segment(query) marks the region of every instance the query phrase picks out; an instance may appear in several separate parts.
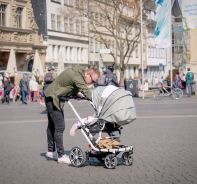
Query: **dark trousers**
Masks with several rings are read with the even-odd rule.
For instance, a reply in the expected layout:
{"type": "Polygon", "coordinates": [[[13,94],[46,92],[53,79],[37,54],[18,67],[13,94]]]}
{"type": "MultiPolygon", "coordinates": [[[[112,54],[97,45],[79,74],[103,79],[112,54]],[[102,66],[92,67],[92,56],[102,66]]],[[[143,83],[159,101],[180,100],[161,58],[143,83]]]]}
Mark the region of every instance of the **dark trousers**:
{"type": "Polygon", "coordinates": [[[5,103],[5,100],[9,105],[10,98],[9,96],[10,92],[10,91],[4,91],[3,100],[2,98],[2,103],[5,103]]]}
{"type": "Polygon", "coordinates": [[[191,96],[192,92],[192,83],[187,82],[188,91],[188,95],[191,96]]]}
{"type": "Polygon", "coordinates": [[[22,104],[28,103],[27,102],[28,98],[28,94],[29,95],[27,90],[22,90],[22,104]]]}
{"type": "Polygon", "coordinates": [[[60,111],[53,103],[53,99],[49,97],[45,97],[45,101],[47,109],[48,124],[47,131],[48,150],[50,152],[52,152],[56,150],[56,148],[59,156],[60,158],[63,154],[64,156],[63,138],[63,133],[65,129],[65,124],[63,110],[60,111]]]}

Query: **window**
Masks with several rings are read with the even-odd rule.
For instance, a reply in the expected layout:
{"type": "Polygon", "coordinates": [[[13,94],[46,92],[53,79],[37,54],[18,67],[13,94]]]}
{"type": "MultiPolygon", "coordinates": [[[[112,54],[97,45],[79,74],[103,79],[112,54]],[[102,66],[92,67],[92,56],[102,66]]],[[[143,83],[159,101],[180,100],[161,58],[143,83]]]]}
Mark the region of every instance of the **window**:
{"type": "Polygon", "coordinates": [[[69,32],[68,21],[68,17],[64,17],[64,30],[65,32],[69,32]]]}
{"type": "Polygon", "coordinates": [[[80,34],[80,29],[79,20],[77,18],[76,23],[76,33],[79,34],[80,34]]]}
{"type": "Polygon", "coordinates": [[[75,4],[77,8],[78,7],[80,6],[80,0],[76,0],[75,4]]]}
{"type": "Polygon", "coordinates": [[[6,5],[0,5],[0,25],[2,26],[6,26],[6,20],[5,22],[6,18],[6,5]]]}
{"type": "Polygon", "coordinates": [[[22,14],[23,8],[18,7],[16,11],[16,18],[17,28],[22,28],[22,14]]]}
{"type": "Polygon", "coordinates": [[[69,4],[70,6],[74,6],[74,2],[75,4],[74,0],[69,0],[69,4]]]}
{"type": "Polygon", "coordinates": [[[69,4],[69,0],[64,0],[64,4],[68,4],[67,5],[69,4]]]}
{"type": "Polygon", "coordinates": [[[138,58],[138,44],[136,47],[136,51],[135,49],[136,53],[136,58],[138,58]]]}
{"type": "Polygon", "coordinates": [[[148,58],[152,57],[151,56],[151,52],[150,49],[152,48],[148,47],[148,58]]]}
{"type": "Polygon", "coordinates": [[[61,16],[59,15],[57,15],[57,30],[60,31],[61,31],[61,16]]]}
{"type": "Polygon", "coordinates": [[[80,61],[81,56],[80,58],[81,51],[80,53],[81,50],[78,46],[77,51],[77,60],[80,61]]]}
{"type": "Polygon", "coordinates": [[[73,60],[73,52],[74,48],[72,47],[70,47],[70,60],[73,60]]]}
{"type": "Polygon", "coordinates": [[[95,39],[95,51],[97,54],[98,50],[98,41],[99,40],[95,39]]]}
{"type": "Polygon", "coordinates": [[[81,34],[85,34],[85,23],[82,19],[81,22],[81,34]]]}
{"type": "Polygon", "coordinates": [[[51,28],[52,30],[56,30],[56,18],[55,14],[51,14],[51,28]]]}
{"type": "Polygon", "coordinates": [[[73,19],[71,17],[69,22],[70,28],[70,32],[73,33],[74,33],[74,32],[73,19]]]}
{"type": "Polygon", "coordinates": [[[52,59],[56,58],[55,57],[55,45],[53,45],[52,48],[52,59]]]}
{"type": "Polygon", "coordinates": [[[93,47],[94,49],[93,44],[93,38],[91,36],[90,41],[90,52],[93,52],[93,47]]]}

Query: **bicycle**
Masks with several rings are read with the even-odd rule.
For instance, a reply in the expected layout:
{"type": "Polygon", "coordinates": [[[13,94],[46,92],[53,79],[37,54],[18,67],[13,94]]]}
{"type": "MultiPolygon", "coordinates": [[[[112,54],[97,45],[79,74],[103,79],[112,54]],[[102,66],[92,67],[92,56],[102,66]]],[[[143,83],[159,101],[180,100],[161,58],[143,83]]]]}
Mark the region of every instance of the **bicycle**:
{"type": "Polygon", "coordinates": [[[160,82],[161,87],[159,87],[156,89],[154,89],[154,95],[153,95],[155,100],[160,100],[164,97],[164,93],[168,95],[167,96],[171,97],[169,96],[171,96],[175,99],[181,99],[183,95],[183,91],[179,88],[178,88],[174,85],[174,81],[172,87],[170,86],[165,86],[161,83],[160,82]],[[169,90],[169,91],[167,90],[168,88],[169,90]]]}

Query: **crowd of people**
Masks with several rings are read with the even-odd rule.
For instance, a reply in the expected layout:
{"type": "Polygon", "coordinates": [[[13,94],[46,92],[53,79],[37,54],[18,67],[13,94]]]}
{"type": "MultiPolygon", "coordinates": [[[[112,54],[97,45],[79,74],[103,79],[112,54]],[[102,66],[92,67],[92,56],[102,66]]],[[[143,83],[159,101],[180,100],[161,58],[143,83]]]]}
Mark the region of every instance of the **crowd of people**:
{"type": "Polygon", "coordinates": [[[13,102],[21,100],[22,102],[22,104],[26,104],[29,102],[35,102],[41,99],[41,92],[43,89],[43,85],[38,83],[40,82],[38,81],[37,81],[35,76],[30,76],[29,78],[27,74],[23,74],[23,78],[20,81],[19,85],[11,83],[10,77],[4,77],[4,79],[1,83],[0,81],[0,100],[2,104],[10,104],[11,100],[13,102]]]}

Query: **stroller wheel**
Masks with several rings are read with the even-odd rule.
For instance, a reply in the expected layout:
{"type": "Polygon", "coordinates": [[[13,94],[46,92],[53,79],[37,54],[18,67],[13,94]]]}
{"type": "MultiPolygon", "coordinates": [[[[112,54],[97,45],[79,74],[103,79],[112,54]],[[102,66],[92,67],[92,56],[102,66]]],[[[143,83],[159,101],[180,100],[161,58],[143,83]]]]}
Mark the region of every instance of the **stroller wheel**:
{"type": "Polygon", "coordinates": [[[133,159],[132,154],[128,152],[124,152],[122,155],[122,161],[124,165],[128,166],[133,164],[133,159]]]}
{"type": "Polygon", "coordinates": [[[109,169],[114,169],[117,165],[117,159],[115,155],[113,154],[108,154],[105,158],[104,163],[105,161],[105,166],[109,169]]]}
{"type": "Polygon", "coordinates": [[[77,147],[73,147],[75,148],[72,148],[69,156],[72,166],[73,165],[77,167],[83,166],[85,164],[86,160],[86,152],[81,149],[77,147]]]}

